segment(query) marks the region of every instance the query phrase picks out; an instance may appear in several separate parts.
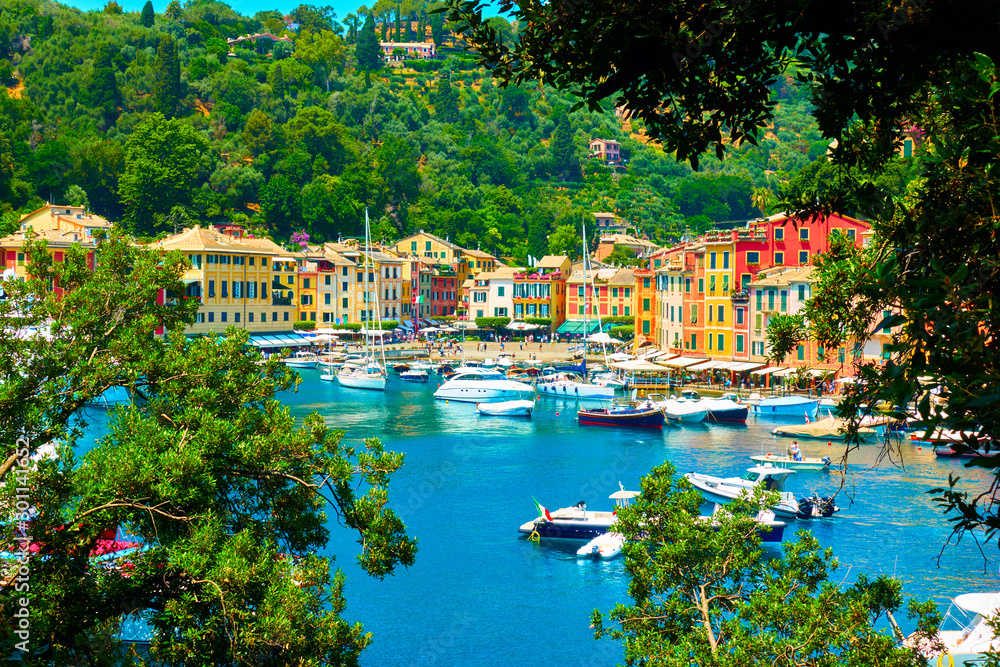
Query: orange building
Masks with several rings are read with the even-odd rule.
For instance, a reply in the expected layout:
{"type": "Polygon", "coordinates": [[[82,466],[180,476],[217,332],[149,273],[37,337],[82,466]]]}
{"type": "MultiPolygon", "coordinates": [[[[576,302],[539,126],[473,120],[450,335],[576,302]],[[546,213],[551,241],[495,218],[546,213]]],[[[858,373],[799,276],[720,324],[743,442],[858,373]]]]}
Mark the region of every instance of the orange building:
{"type": "Polygon", "coordinates": [[[567,256],[554,256],[548,255],[539,260],[535,267],[516,271],[513,277],[513,319],[517,321],[535,317],[551,319],[550,331],[555,331],[566,319],[566,298],[567,282],[570,273],[571,261],[567,256]]]}
{"type": "Polygon", "coordinates": [[[657,296],[655,272],[647,268],[634,270],[635,281],[634,302],[635,326],[635,336],[634,341],[635,345],[640,345],[646,342],[657,342],[657,296]]]}

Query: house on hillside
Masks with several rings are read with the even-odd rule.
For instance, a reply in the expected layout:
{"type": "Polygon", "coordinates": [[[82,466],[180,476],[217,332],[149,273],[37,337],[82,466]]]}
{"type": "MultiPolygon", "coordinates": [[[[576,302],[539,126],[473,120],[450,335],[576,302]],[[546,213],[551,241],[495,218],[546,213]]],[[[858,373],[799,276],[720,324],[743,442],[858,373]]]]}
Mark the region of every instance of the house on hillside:
{"type": "Polygon", "coordinates": [[[430,59],[436,56],[435,44],[432,42],[380,42],[380,47],[386,62],[391,62],[404,59],[430,59]],[[403,53],[400,54],[395,53],[397,49],[403,53]]]}

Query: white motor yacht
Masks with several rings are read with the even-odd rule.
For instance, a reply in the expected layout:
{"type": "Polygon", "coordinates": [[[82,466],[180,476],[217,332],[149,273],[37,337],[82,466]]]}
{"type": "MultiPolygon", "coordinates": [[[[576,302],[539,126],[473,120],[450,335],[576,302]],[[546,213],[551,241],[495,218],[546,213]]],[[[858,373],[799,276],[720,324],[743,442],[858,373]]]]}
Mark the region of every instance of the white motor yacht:
{"type": "Polygon", "coordinates": [[[785,489],[785,481],[796,471],[786,468],[778,468],[769,463],[747,467],[747,472],[741,477],[722,478],[693,472],[685,474],[685,478],[711,502],[724,503],[745,495],[749,496],[756,487],[763,485],[767,490],[779,492],[779,501],[770,508],[779,517],[806,519],[816,517],[828,517],[840,509],[835,506],[832,498],[821,498],[817,497],[796,499],[793,493],[785,489]]]}
{"type": "Polygon", "coordinates": [[[920,642],[915,635],[911,635],[903,644],[907,646],[918,648],[927,659],[928,666],[978,664],[982,663],[986,653],[1000,649],[1000,639],[996,638],[992,624],[996,622],[1000,608],[1000,593],[969,593],[955,597],[944,617],[936,637],[943,646],[943,650],[939,651],[920,642]]]}
{"type": "Polygon", "coordinates": [[[516,400],[534,397],[534,389],[528,384],[507,379],[501,372],[486,368],[462,367],[434,393],[436,399],[477,403],[516,400]]]}
{"type": "Polygon", "coordinates": [[[299,351],[283,359],[282,362],[286,366],[294,368],[317,368],[318,356],[312,352],[299,351]]]}

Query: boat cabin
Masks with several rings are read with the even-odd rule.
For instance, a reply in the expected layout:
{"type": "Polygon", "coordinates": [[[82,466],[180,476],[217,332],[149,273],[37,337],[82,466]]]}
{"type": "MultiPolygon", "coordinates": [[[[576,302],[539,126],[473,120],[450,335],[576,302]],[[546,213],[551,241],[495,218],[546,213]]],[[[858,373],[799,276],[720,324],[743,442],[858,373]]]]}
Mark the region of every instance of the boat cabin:
{"type": "Polygon", "coordinates": [[[780,492],[785,492],[785,483],[788,477],[796,471],[783,468],[777,468],[768,462],[764,464],[748,468],[746,473],[741,478],[741,479],[754,485],[763,485],[768,490],[774,490],[780,492]]]}

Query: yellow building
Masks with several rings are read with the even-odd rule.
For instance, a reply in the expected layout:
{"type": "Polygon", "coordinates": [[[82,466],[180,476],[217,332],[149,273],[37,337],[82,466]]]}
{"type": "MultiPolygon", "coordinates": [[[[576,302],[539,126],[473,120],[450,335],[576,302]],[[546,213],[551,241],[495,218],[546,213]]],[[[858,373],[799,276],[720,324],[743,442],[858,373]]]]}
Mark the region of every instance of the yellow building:
{"type": "Polygon", "coordinates": [[[459,261],[456,271],[460,279],[473,279],[481,273],[486,272],[492,272],[502,265],[496,258],[488,253],[477,250],[462,250],[462,254],[459,261]]]}
{"type": "Polygon", "coordinates": [[[733,308],[731,294],[734,290],[735,262],[733,244],[728,235],[725,240],[713,241],[706,241],[705,256],[705,350],[709,357],[731,359],[733,346],[733,308]]]}
{"type": "Polygon", "coordinates": [[[420,232],[396,242],[393,246],[394,252],[426,258],[439,259],[457,265],[464,251],[461,247],[447,240],[421,230],[420,232]]]}
{"type": "Polygon", "coordinates": [[[293,255],[268,239],[234,238],[221,233],[211,226],[204,228],[197,226],[151,244],[147,247],[167,251],[178,250],[184,253],[192,265],[183,278],[187,285],[186,297],[199,299],[200,304],[195,323],[189,328],[191,333],[223,332],[230,325],[256,332],[291,331],[296,310],[293,302],[296,286],[297,262],[293,255]]]}
{"type": "Polygon", "coordinates": [[[335,328],[337,324],[353,322],[353,302],[355,298],[355,263],[332,249],[324,246],[322,258],[316,260],[317,286],[317,301],[316,305],[317,321],[323,326],[335,328]]]}
{"type": "MultiPolygon", "coordinates": [[[[39,237],[47,241],[49,252],[57,263],[63,261],[66,252],[72,245],[78,245],[86,251],[89,268],[94,269],[96,260],[97,237],[111,230],[113,224],[99,216],[87,213],[83,207],[47,205],[21,217],[19,230],[8,236],[0,239],[0,257],[3,261],[2,271],[11,270],[16,277],[25,278],[27,274],[27,259],[22,250],[23,244],[28,237],[39,237]]],[[[55,287],[55,292],[60,293],[59,287],[55,287]]]]}

